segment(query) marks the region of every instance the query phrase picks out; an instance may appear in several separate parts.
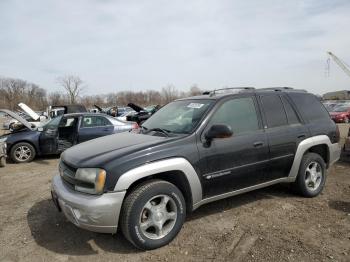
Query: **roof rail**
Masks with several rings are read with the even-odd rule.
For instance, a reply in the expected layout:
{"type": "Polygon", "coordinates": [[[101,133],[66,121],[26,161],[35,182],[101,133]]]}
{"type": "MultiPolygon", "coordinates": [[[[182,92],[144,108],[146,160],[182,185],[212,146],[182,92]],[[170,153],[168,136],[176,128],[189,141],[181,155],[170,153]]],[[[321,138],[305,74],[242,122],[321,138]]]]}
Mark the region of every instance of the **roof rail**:
{"type": "Polygon", "coordinates": [[[263,88],[258,90],[264,90],[279,91],[289,91],[287,90],[294,91],[303,92],[307,92],[307,90],[301,89],[295,89],[291,87],[271,87],[267,88],[263,88]]]}
{"type": "Polygon", "coordinates": [[[255,90],[255,88],[253,87],[227,87],[229,88],[225,88],[215,89],[211,91],[207,91],[203,92],[203,95],[213,95],[219,91],[237,90],[255,90]]]}
{"type": "Polygon", "coordinates": [[[290,87],[269,87],[267,88],[262,88],[259,90],[272,90],[276,91],[289,90],[294,90],[294,88],[290,87]]]}

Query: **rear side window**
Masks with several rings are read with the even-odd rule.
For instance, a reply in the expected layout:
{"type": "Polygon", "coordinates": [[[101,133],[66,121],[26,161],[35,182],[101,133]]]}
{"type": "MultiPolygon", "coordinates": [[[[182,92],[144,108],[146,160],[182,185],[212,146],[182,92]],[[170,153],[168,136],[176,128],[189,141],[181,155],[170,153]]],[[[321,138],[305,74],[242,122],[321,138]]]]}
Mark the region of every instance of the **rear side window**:
{"type": "Polygon", "coordinates": [[[267,127],[270,128],[287,125],[287,119],[282,102],[279,96],[275,95],[265,95],[260,97],[262,104],[263,109],[267,123],[267,127]]]}
{"type": "Polygon", "coordinates": [[[233,133],[236,134],[250,131],[254,131],[259,129],[258,119],[253,99],[249,97],[247,98],[240,98],[234,99],[227,101],[223,104],[221,106],[214,114],[210,121],[210,126],[216,124],[224,124],[229,125],[232,129],[233,133]]]}
{"type": "Polygon", "coordinates": [[[287,113],[288,123],[291,124],[296,124],[300,123],[300,121],[296,113],[292,107],[289,101],[283,96],[281,98],[285,109],[286,115],[287,113]]]}
{"type": "Polygon", "coordinates": [[[111,125],[110,121],[105,118],[106,117],[98,116],[84,116],[82,124],[82,127],[99,127],[104,126],[111,125]]]}
{"type": "Polygon", "coordinates": [[[329,114],[325,108],[317,98],[317,97],[311,94],[307,94],[298,93],[294,94],[289,94],[289,95],[293,102],[297,107],[304,117],[311,122],[316,121],[322,119],[329,118],[329,114]]]}

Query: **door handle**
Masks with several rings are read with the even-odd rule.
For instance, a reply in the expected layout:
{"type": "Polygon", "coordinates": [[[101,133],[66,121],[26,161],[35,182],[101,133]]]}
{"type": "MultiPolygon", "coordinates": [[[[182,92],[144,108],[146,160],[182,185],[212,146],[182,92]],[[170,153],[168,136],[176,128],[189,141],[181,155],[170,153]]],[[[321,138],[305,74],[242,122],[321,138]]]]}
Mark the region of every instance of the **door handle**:
{"type": "Polygon", "coordinates": [[[306,135],[305,134],[301,134],[296,137],[299,139],[301,139],[306,137],[306,135]]]}
{"type": "Polygon", "coordinates": [[[260,147],[264,145],[265,144],[261,141],[256,141],[258,142],[254,142],[253,145],[255,147],[260,147]]]}

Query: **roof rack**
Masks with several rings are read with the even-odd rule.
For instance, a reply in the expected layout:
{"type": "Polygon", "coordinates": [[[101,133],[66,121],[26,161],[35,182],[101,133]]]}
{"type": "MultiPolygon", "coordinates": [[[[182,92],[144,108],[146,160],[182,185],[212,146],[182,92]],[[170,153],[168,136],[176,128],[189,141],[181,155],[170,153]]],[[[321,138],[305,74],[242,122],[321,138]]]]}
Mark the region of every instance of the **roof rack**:
{"type": "Polygon", "coordinates": [[[307,92],[306,90],[302,89],[295,89],[291,87],[271,87],[267,88],[262,88],[258,90],[264,90],[279,91],[283,91],[287,90],[294,91],[298,91],[307,92]]]}
{"type": "Polygon", "coordinates": [[[216,89],[211,91],[207,91],[203,92],[203,95],[213,95],[219,91],[237,90],[255,90],[255,88],[253,87],[227,87],[229,88],[224,88],[216,89]]]}

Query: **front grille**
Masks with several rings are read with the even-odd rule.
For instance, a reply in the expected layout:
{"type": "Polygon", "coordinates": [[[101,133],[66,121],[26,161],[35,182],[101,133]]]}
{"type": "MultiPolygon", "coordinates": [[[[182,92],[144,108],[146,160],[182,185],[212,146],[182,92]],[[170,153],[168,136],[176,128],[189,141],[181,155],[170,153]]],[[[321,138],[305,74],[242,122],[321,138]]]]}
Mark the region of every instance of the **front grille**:
{"type": "Polygon", "coordinates": [[[90,188],[94,188],[94,185],[90,183],[84,182],[76,179],[75,176],[77,169],[71,167],[62,161],[61,161],[59,165],[59,172],[62,179],[64,183],[74,190],[76,185],[83,187],[90,188]]]}
{"type": "Polygon", "coordinates": [[[71,187],[74,188],[74,187],[76,183],[75,177],[76,169],[73,168],[69,166],[62,161],[60,161],[59,168],[60,175],[63,180],[67,184],[71,187]]]}

